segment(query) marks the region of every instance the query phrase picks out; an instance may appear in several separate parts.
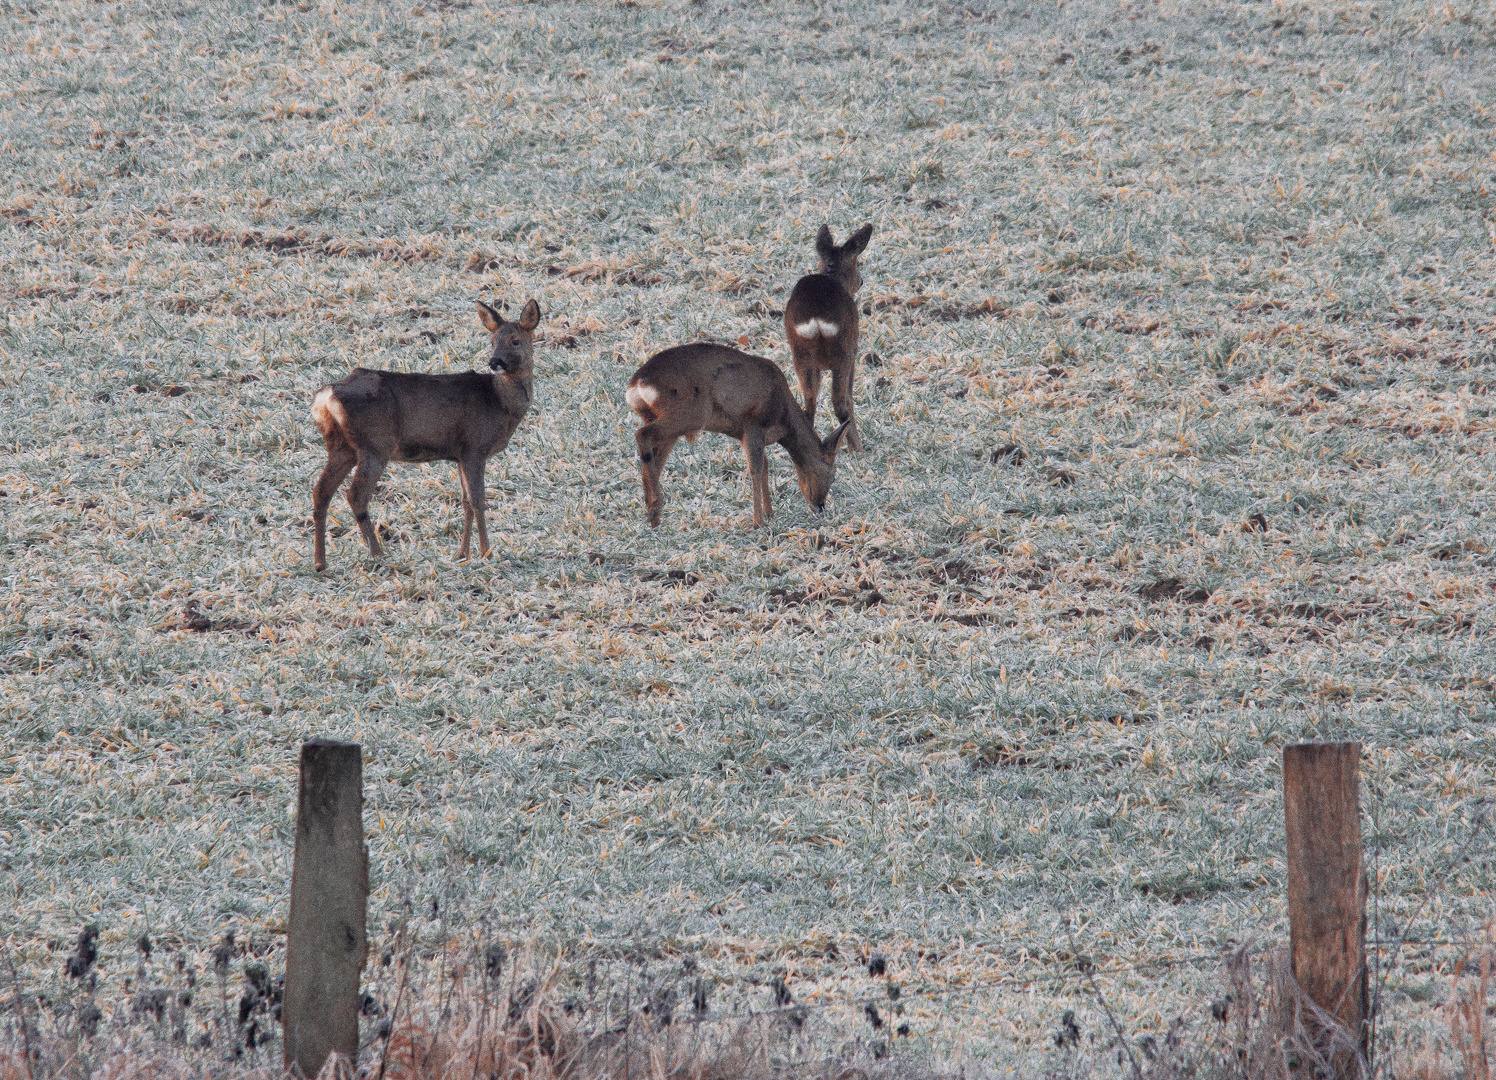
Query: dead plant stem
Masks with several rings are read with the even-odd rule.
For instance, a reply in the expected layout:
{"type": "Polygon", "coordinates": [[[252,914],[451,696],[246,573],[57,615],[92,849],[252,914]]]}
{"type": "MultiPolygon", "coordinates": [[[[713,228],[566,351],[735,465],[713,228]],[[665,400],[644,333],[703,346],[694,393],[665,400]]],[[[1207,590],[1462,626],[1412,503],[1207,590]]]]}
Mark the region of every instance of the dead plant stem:
{"type": "MultiPolygon", "coordinates": [[[[388,1056],[390,1043],[398,1017],[404,994],[409,966],[409,954],[407,949],[400,958],[401,972],[396,997],[389,1021],[390,1031],[385,1037],[381,1054],[378,1080],[384,1080],[388,1061],[388,1056]]],[[[403,945],[403,941],[397,940],[397,949],[403,945]]]]}
{"type": "Polygon", "coordinates": [[[1382,996],[1387,979],[1400,954],[1408,930],[1421,914],[1431,897],[1441,891],[1444,883],[1455,867],[1460,864],[1476,839],[1482,832],[1490,810],[1489,805],[1483,804],[1472,823],[1471,832],[1464,843],[1449,859],[1436,879],[1432,888],[1426,891],[1414,911],[1403,924],[1396,936],[1391,955],[1384,964],[1378,963],[1380,974],[1370,1008],[1371,1017],[1376,1017],[1380,1011],[1382,996]]]}
{"type": "Polygon", "coordinates": [[[1065,923],[1071,944],[1071,951],[1086,980],[1113,1029],[1115,1037],[1125,1053],[1130,1064],[1134,1080],[1142,1080],[1142,1072],[1135,1055],[1127,1040],[1123,1029],[1113,1013],[1092,972],[1093,966],[1088,958],[1081,957],[1076,946],[1074,934],[1067,919],[1065,923]]]}
{"type": "Polygon", "coordinates": [[[9,952],[7,952],[6,959],[11,976],[13,992],[15,997],[15,1004],[23,1038],[23,1053],[25,1057],[28,1080],[35,1080],[32,1068],[32,1052],[29,1028],[24,1009],[24,1002],[17,972],[9,952]]]}

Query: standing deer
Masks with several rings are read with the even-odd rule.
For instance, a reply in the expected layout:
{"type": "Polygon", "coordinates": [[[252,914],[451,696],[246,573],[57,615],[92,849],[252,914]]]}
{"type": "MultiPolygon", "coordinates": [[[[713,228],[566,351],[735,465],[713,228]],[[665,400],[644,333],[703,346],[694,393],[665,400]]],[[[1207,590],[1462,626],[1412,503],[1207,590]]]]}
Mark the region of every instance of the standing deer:
{"type": "Polygon", "coordinates": [[[458,559],[469,557],[471,529],[476,518],[480,553],[486,558],[490,552],[486,530],[484,474],[487,459],[505,447],[531,404],[534,375],[533,336],[541,311],[532,297],[516,322],[508,322],[480,300],[476,305],[481,324],[491,335],[490,374],[473,371],[451,374],[400,373],[359,368],[337,382],[322,387],[313,399],[312,414],[326,442],[328,461],[314,489],[315,570],[326,570],[325,533],[328,506],[341,483],[357,466],[346,496],[372,557],[384,554],[367,508],[383,470],[390,461],[414,462],[449,461],[457,462],[465,517],[458,559]]]}
{"type": "Polygon", "coordinates": [[[674,347],[655,354],[631,377],[626,394],[627,405],[645,422],[636,431],[648,524],[658,527],[665,502],[659,479],[668,456],[680,436],[692,441],[702,429],[740,439],[748,462],[755,528],[773,516],[765,446],[777,442],[787,450],[796,468],[800,489],[809,504],[822,511],[833,479],[836,452],[848,425],[844,424],[824,440],[818,440],[808,416],[794,398],[784,374],[775,363],[722,345],[702,343],[674,347]]]}
{"type": "Polygon", "coordinates": [[[803,397],[805,410],[813,425],[823,370],[832,372],[832,402],[838,420],[848,427],[848,445],[860,453],[862,444],[855,420],[852,387],[857,356],[859,332],[858,310],[854,298],[861,284],[858,259],[872,237],[872,224],[866,224],[838,247],[828,226],[822,225],[815,240],[819,259],[817,272],[798,279],[784,310],[786,333],[803,397]]]}

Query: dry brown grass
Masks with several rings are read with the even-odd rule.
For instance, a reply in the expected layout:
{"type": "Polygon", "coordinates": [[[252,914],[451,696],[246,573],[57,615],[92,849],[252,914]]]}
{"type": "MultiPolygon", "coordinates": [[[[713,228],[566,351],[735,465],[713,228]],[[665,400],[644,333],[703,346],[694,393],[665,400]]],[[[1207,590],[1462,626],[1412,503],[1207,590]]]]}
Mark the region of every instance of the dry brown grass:
{"type": "MultiPolygon", "coordinates": [[[[752,1015],[708,1017],[675,1010],[675,996],[636,997],[621,1008],[580,1002],[575,975],[558,962],[522,961],[499,979],[449,954],[423,960],[411,951],[399,962],[382,995],[369,999],[370,1033],[357,1062],[333,1056],[315,1080],[841,1080],[990,1075],[990,1069],[969,1060],[936,1064],[851,1037],[819,1008],[779,1008],[752,1015]]],[[[1496,932],[1488,928],[1488,940],[1466,951],[1452,964],[1444,996],[1382,1025],[1369,1058],[1355,1035],[1307,998],[1294,977],[1287,948],[1236,952],[1223,967],[1222,992],[1209,1007],[1214,1022],[1176,1018],[1154,1035],[1139,1032],[1135,1017],[1123,1017],[1121,1039],[1099,1029],[1087,1040],[1073,1013],[1066,1014],[1054,1036],[1055,1052],[1044,1072],[1045,1080],[1332,1080],[1491,1080],[1490,992],[1496,960],[1496,932]]],[[[93,1038],[44,1035],[34,1024],[0,1027],[0,1080],[274,1080],[280,1076],[278,1043],[266,1044],[258,1060],[168,1040],[115,1018],[93,1038]]]]}
{"type": "MultiPolygon", "coordinates": [[[[659,988],[600,1005],[580,1002],[562,964],[525,958],[503,974],[445,951],[434,958],[409,948],[365,1003],[366,1032],[357,1062],[333,1054],[314,1080],[763,1080],[794,1075],[812,1080],[850,1080],[897,1070],[902,1075],[922,1070],[889,1055],[887,1044],[866,1048],[854,1039],[831,1054],[824,1047],[838,1035],[806,1009],[774,1009],[748,1016],[677,1012],[675,993],[659,988]]],[[[139,1014],[116,1014],[85,1035],[58,1015],[81,1016],[78,1002],[45,1016],[39,1001],[20,995],[0,1006],[0,1041],[0,1080],[265,1080],[282,1076],[279,1040],[249,1038],[246,1052],[242,1022],[236,1038],[187,1039],[139,1014]],[[18,1000],[26,1010],[25,1026],[14,1024],[18,1000]]]]}
{"type": "Polygon", "coordinates": [[[1463,959],[1455,974],[1455,986],[1445,1007],[1452,1039],[1464,1066],[1464,1075],[1470,1080],[1491,1080],[1489,1032],[1486,1018],[1489,1013],[1489,989],[1492,979],[1493,948],[1487,947],[1463,959]],[[1461,981],[1463,974],[1471,974],[1471,978],[1461,981]]]}
{"type": "MultiPolygon", "coordinates": [[[[838,1034],[808,1010],[776,1008],[756,1015],[710,1017],[687,1009],[670,988],[641,986],[621,1003],[589,1006],[573,995],[566,968],[560,962],[540,963],[529,957],[508,971],[507,978],[491,977],[476,964],[440,961],[447,977],[412,1004],[405,1004],[406,973],[403,969],[392,998],[388,1027],[379,1024],[380,1039],[357,1068],[359,1075],[392,1080],[756,1080],[793,1075],[818,1080],[843,1080],[896,1070],[903,1074],[917,1071],[910,1061],[888,1058],[886,1045],[869,1049],[854,1040],[832,1054],[824,1049],[838,1034]]],[[[318,1080],[336,1080],[352,1063],[331,1061],[318,1080]]]]}
{"type": "Polygon", "coordinates": [[[1420,1014],[1405,1014],[1375,1037],[1369,1058],[1355,1035],[1307,998],[1294,977],[1287,948],[1265,953],[1254,974],[1250,958],[1241,952],[1228,963],[1228,979],[1231,989],[1223,1031],[1226,1053],[1217,1057],[1244,1080],[1301,1080],[1325,1077],[1384,1077],[1411,1080],[1490,1080],[1489,996],[1496,950],[1489,942],[1466,951],[1454,963],[1443,1002],[1433,1001],[1420,1014]]]}
{"type": "Polygon", "coordinates": [[[1254,979],[1251,957],[1243,951],[1227,962],[1235,1024],[1228,1012],[1226,1022],[1231,1054],[1238,1061],[1242,1075],[1253,1080],[1300,1080],[1304,1077],[1350,1077],[1363,1080],[1371,1074],[1370,1063],[1358,1037],[1304,994],[1293,973],[1289,950],[1282,948],[1269,951],[1260,961],[1260,976],[1254,979]]]}
{"type": "Polygon", "coordinates": [[[1489,993],[1496,959],[1496,924],[1487,924],[1487,943],[1469,951],[1455,964],[1448,993],[1440,1010],[1447,1029],[1447,1039],[1425,1037],[1403,1053],[1403,1067],[1394,1069],[1392,1074],[1415,1080],[1490,1080],[1492,1048],[1488,1017],[1492,1009],[1489,993]]]}
{"type": "MultiPolygon", "coordinates": [[[[500,1005],[472,992],[462,994],[441,1013],[424,1007],[397,1020],[376,1065],[369,1071],[388,1080],[586,1080],[632,1076],[654,1080],[723,1080],[780,1075],[784,1070],[775,1068],[769,1039],[754,1029],[761,1025],[745,1021],[723,1036],[689,1024],[683,1036],[674,1026],[657,1029],[637,1022],[602,1032],[592,1032],[564,1012],[548,985],[517,1015],[513,996],[500,1005]]],[[[330,1063],[319,1080],[338,1080],[336,1064],[330,1063]]],[[[827,1069],[827,1077],[852,1070],[827,1069]]]]}

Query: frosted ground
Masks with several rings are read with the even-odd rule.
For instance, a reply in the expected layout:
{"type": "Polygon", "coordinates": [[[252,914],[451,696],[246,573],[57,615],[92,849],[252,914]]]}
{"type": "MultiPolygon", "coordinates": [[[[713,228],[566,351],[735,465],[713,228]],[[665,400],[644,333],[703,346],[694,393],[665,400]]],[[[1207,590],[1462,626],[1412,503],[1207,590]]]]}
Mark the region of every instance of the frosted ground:
{"type": "MultiPolygon", "coordinates": [[[[81,923],[103,926],[104,998],[121,997],[137,934],[203,951],[228,930],[274,961],[285,914],[296,746],[315,733],[364,744],[376,928],[411,910],[424,934],[446,920],[588,956],[694,958],[718,985],[716,1001],[764,1004],[777,972],[800,1002],[848,1001],[871,990],[861,960],[879,950],[902,985],[911,1041],[1038,1070],[1063,1009],[1098,1027],[1073,961],[1084,952],[1134,1033],[1205,1014],[1219,957],[1236,944],[1284,936],[1279,751],[1298,738],[1360,738],[1381,929],[1456,940],[1491,912],[1492,847],[1481,837],[1435,888],[1493,787],[1493,464],[1496,10],[1488,3],[653,4],[0,3],[0,709],[0,936],[33,986],[50,986],[81,923]],[[871,220],[857,403],[868,452],[844,455],[826,514],[806,507],[778,450],[773,528],[753,531],[742,452],[710,435],[671,458],[665,526],[645,528],[623,384],[651,350],[697,338],[736,341],[789,367],[777,313],[824,220],[839,234],[871,220]],[[493,560],[454,563],[461,510],[452,466],[392,466],[374,506],[392,557],[366,561],[341,498],[327,575],[311,572],[310,488],[324,456],[307,411],[314,389],[354,365],[448,372],[482,361],[475,297],[517,307],[532,294],[544,307],[536,408],[488,472],[493,560]]],[[[1392,983],[1417,998],[1439,950],[1415,945],[1392,983]]]]}

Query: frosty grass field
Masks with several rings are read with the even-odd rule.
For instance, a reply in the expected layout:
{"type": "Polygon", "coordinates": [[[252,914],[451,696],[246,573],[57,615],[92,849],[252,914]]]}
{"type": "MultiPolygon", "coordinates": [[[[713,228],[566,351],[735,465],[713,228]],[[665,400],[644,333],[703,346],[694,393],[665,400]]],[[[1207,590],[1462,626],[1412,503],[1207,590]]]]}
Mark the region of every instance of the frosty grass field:
{"type": "MultiPolygon", "coordinates": [[[[797,1001],[851,1000],[870,986],[859,959],[880,950],[905,986],[909,1039],[1017,1068],[1039,1067],[1061,1011],[1101,1024],[1070,961],[1085,952],[1134,1034],[1202,1013],[1227,948],[1285,936],[1279,759],[1285,741],[1359,738],[1381,929],[1458,939],[1491,914],[1492,845],[1479,837],[1439,889],[1434,881],[1493,791],[1493,438],[1496,379],[1496,11],[1489,2],[634,3],[113,3],[0,0],[0,709],[0,939],[33,987],[59,983],[62,953],[85,921],[103,927],[104,997],[121,994],[137,934],[205,951],[227,930],[275,959],[286,914],[296,746],[315,733],[364,744],[376,931],[407,910],[554,948],[573,956],[695,958],[727,1002],[766,1005],[770,975],[783,972],[797,1001]],[[710,434],[672,456],[664,527],[646,528],[624,383],[650,351],[695,339],[738,341],[790,368],[778,311],[826,221],[840,236],[871,220],[857,402],[867,453],[844,453],[826,514],[805,506],[784,453],[771,448],[777,517],[754,532],[741,449],[710,434]],[[518,306],[540,300],[536,406],[487,473],[495,557],[457,565],[458,483],[452,465],[391,465],[373,507],[391,558],[368,562],[340,495],[327,574],[311,572],[310,489],[325,456],[308,412],[314,390],[356,364],[441,373],[483,361],[474,298],[518,306]]],[[[1413,945],[1391,985],[1417,998],[1444,950],[1413,945]]]]}

